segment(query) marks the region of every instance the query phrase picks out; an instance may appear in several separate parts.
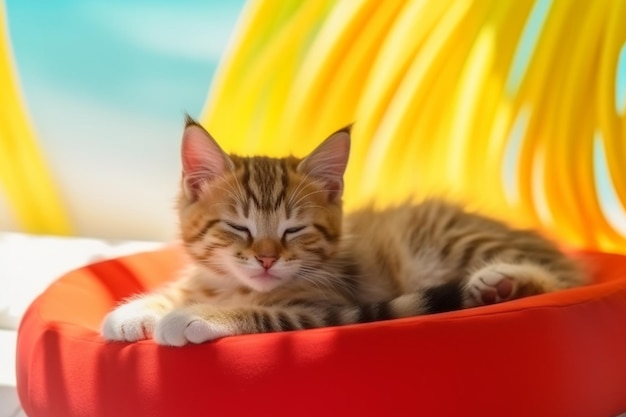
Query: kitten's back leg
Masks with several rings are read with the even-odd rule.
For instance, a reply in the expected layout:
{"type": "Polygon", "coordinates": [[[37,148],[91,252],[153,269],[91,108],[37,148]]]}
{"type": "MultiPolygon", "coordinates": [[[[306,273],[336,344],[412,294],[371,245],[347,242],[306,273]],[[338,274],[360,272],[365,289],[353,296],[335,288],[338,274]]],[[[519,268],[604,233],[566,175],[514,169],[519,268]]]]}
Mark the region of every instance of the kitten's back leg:
{"type": "Polygon", "coordinates": [[[465,288],[464,307],[473,307],[497,303],[510,300],[554,291],[571,287],[580,281],[574,268],[571,268],[571,276],[566,279],[562,277],[563,273],[558,273],[536,263],[528,262],[519,263],[501,262],[492,262],[478,269],[469,275],[465,288]]]}

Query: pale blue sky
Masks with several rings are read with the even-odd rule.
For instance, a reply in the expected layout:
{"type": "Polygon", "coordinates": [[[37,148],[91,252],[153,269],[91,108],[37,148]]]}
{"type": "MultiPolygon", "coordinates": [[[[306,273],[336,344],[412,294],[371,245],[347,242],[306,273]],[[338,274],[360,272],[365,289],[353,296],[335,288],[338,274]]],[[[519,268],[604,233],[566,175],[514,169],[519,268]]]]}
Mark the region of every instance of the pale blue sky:
{"type": "MultiPolygon", "coordinates": [[[[175,237],[176,224],[173,207],[180,174],[179,148],[184,111],[198,117],[206,98],[215,70],[228,44],[245,0],[180,0],[176,1],[154,0],[57,0],[51,1],[5,0],[10,38],[22,92],[38,139],[78,234],[86,236],[167,240],[175,237]]],[[[19,229],[10,215],[1,215],[0,229],[19,229]]]]}
{"type": "Polygon", "coordinates": [[[24,93],[32,107],[40,105],[39,89],[51,87],[114,105],[121,110],[168,118],[176,118],[184,110],[197,114],[203,105],[210,81],[243,4],[243,0],[231,1],[183,0],[179,1],[149,0],[130,1],[58,0],[47,2],[27,0],[6,0],[11,39],[24,93]]]}

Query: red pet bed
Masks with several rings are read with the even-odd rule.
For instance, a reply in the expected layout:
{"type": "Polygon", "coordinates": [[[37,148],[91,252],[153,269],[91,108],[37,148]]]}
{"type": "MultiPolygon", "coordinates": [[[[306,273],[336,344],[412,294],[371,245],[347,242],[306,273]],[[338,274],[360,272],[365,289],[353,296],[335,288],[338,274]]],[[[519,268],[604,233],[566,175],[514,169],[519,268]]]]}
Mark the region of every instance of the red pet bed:
{"type": "Polygon", "coordinates": [[[152,340],[131,344],[103,342],[98,333],[102,318],[120,299],[155,286],[174,275],[185,259],[178,247],[98,263],[76,270],[59,279],[30,306],[19,328],[17,363],[18,391],[23,408],[30,417],[123,416],[428,416],[612,417],[626,410],[626,257],[599,253],[576,253],[592,270],[596,282],[586,287],[470,310],[384,322],[274,334],[244,335],[182,348],[158,347],[152,340]]]}

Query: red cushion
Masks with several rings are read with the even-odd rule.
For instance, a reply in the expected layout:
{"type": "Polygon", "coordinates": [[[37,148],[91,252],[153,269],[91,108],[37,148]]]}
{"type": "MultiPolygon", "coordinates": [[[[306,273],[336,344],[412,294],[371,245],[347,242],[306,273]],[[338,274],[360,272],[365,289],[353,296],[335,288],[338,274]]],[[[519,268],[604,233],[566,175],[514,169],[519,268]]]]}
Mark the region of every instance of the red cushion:
{"type": "Polygon", "coordinates": [[[586,252],[576,254],[592,268],[596,283],[586,287],[470,310],[377,323],[282,333],[230,337],[209,343],[178,348],[160,347],[150,340],[131,344],[104,342],[98,334],[102,318],[122,297],[148,289],[173,276],[185,259],[179,247],[92,264],[63,276],[32,303],[21,324],[18,337],[17,370],[18,391],[23,408],[30,417],[47,416],[184,416],[211,415],[326,416],[330,415],[389,416],[412,415],[441,416],[602,416],[615,416],[626,409],[626,256],[586,252]]]}

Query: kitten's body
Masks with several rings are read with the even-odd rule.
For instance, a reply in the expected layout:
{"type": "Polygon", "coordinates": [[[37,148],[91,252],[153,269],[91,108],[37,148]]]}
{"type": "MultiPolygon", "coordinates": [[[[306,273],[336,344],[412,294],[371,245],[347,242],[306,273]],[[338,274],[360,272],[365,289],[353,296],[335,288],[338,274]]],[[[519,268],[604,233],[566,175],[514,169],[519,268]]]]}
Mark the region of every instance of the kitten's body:
{"type": "Polygon", "coordinates": [[[380,320],[466,308],[572,287],[584,283],[584,277],[573,262],[560,253],[552,243],[531,232],[511,229],[501,223],[463,210],[455,205],[436,200],[428,200],[420,204],[407,204],[381,211],[365,209],[347,215],[344,222],[341,207],[342,177],[347,162],[350,132],[342,130],[334,134],[305,159],[227,156],[200,126],[189,119],[183,140],[183,184],[179,204],[182,238],[194,262],[182,277],[157,291],[131,300],[108,315],[102,328],[106,340],[136,341],[153,335],[158,343],[168,345],[198,343],[228,335],[301,329],[380,320]]]}

